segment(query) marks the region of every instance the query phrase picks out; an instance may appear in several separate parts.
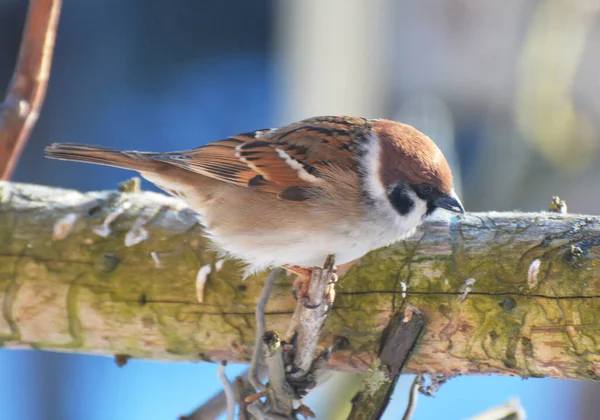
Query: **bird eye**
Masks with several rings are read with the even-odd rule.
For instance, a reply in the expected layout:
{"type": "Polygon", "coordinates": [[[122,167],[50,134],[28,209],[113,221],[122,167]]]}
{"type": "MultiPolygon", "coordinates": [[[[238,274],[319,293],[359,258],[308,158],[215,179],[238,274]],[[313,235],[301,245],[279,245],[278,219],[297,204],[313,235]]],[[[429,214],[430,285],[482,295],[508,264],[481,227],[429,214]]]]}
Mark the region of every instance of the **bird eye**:
{"type": "Polygon", "coordinates": [[[424,184],[419,186],[419,191],[421,195],[426,196],[430,195],[432,193],[433,189],[430,185],[424,184]]]}

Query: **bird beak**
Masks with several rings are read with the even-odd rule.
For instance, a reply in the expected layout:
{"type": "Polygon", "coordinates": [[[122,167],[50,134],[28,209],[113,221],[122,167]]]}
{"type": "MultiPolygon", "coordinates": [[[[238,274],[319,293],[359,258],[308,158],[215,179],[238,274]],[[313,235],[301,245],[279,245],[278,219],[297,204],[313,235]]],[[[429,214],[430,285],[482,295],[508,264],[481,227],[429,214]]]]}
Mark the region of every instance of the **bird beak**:
{"type": "Polygon", "coordinates": [[[445,194],[441,196],[434,200],[434,204],[438,207],[454,212],[464,214],[465,212],[464,208],[462,204],[456,194],[452,190],[449,194],[445,194]]]}

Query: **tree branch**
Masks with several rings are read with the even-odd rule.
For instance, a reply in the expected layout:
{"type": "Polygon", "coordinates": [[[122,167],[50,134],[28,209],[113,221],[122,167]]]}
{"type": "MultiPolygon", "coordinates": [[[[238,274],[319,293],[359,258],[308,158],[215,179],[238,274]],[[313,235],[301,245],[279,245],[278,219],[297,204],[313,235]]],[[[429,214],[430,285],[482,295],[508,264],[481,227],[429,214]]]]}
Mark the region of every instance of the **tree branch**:
{"type": "MultiPolygon", "coordinates": [[[[195,214],[178,200],[154,193],[135,194],[108,192],[81,194],[76,191],[0,182],[0,338],[5,348],[28,348],[109,355],[119,354],[148,359],[249,361],[254,338],[254,310],[266,273],[242,282],[240,266],[234,261],[221,261],[212,251],[195,214]],[[206,264],[212,268],[204,284],[203,304],[196,301],[196,275],[206,264]]],[[[334,306],[323,329],[318,351],[338,340],[347,341],[346,349],[334,352],[328,363],[335,369],[364,372],[375,365],[381,334],[392,315],[411,304],[420,309],[427,320],[426,328],[404,371],[453,375],[474,373],[597,379],[600,366],[600,263],[600,218],[550,213],[480,213],[427,224],[414,238],[371,253],[359,260],[339,281],[334,306]]],[[[276,283],[265,313],[269,330],[285,332],[296,303],[291,294],[291,277],[276,283]]]]}
{"type": "Polygon", "coordinates": [[[25,27],[23,34],[17,63],[4,102],[0,104],[0,179],[10,179],[22,150],[37,119],[45,96],[48,81],[61,5],[61,0],[30,0],[25,27]]]}

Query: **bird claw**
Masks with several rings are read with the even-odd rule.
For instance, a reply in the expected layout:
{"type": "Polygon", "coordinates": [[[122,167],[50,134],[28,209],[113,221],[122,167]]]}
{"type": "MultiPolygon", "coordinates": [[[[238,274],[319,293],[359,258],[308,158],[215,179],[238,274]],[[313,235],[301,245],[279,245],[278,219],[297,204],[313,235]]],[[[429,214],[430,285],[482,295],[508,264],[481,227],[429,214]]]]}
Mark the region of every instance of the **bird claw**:
{"type": "MultiPolygon", "coordinates": [[[[293,284],[292,293],[295,299],[304,307],[308,309],[316,309],[321,305],[317,304],[311,304],[308,294],[310,283],[311,281],[312,269],[308,269],[295,266],[284,266],[285,269],[297,275],[296,279],[294,279],[293,284]]],[[[327,283],[328,284],[326,296],[326,300],[331,307],[335,298],[335,284],[338,282],[337,267],[332,267],[332,273],[330,278],[327,283]]]]}

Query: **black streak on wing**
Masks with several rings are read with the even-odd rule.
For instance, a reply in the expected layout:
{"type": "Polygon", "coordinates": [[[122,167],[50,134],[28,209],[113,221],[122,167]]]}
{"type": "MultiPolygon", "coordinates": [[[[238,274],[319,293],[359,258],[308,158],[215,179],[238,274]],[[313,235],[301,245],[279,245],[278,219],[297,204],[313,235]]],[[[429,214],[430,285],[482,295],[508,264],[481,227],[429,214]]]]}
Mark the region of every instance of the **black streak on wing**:
{"type": "Polygon", "coordinates": [[[256,176],[249,180],[248,183],[248,187],[258,187],[258,186],[266,184],[266,181],[262,175],[256,175],[256,176]]]}
{"type": "Polygon", "coordinates": [[[240,149],[245,150],[246,150],[259,147],[267,147],[271,146],[271,143],[264,141],[253,141],[245,144],[240,147],[240,149]]]}
{"type": "Polygon", "coordinates": [[[287,188],[278,194],[278,198],[291,201],[303,201],[307,200],[311,198],[311,193],[310,195],[309,189],[303,187],[297,186],[293,186],[287,188]]]}

